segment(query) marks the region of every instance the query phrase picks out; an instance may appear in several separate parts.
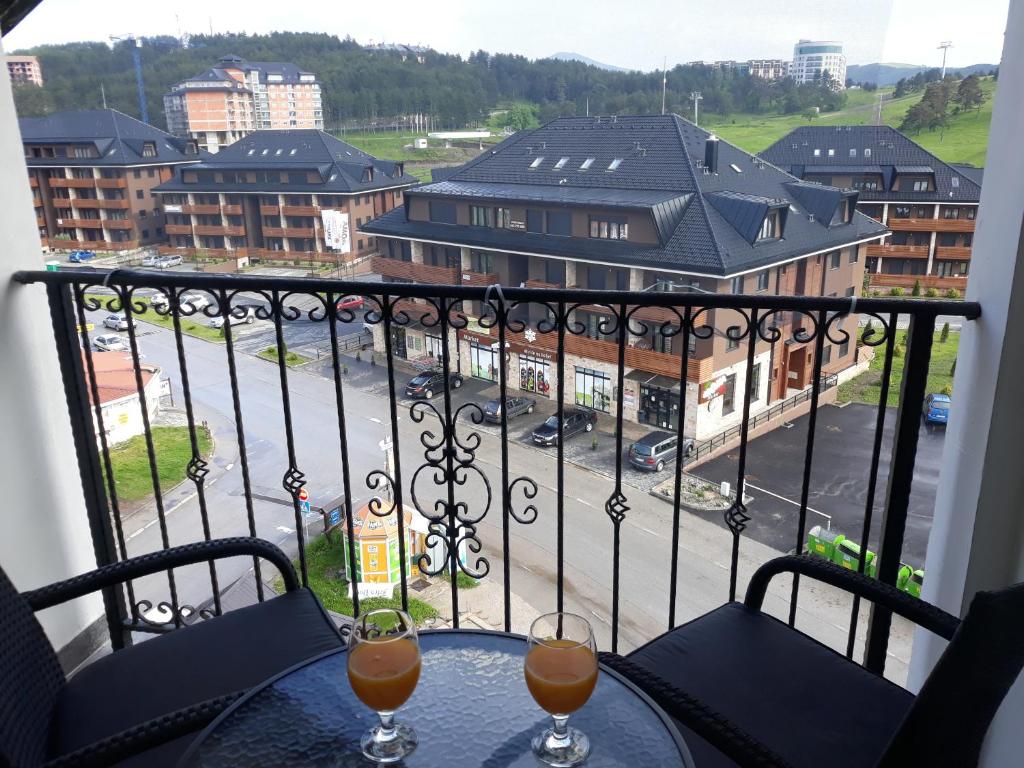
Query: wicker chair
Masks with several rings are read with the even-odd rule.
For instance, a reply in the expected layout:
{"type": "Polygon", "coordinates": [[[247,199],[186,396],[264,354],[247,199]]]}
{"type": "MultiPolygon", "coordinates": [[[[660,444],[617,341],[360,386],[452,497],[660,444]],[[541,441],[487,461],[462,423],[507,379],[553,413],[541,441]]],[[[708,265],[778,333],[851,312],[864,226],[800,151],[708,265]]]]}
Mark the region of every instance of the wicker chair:
{"type": "Polygon", "coordinates": [[[23,768],[29,766],[144,766],[151,768],[173,765],[198,731],[250,687],[312,656],[344,646],[341,637],[316,597],[309,590],[300,588],[290,561],[275,545],[256,538],[229,538],[172,548],[125,561],[20,595],[0,569],[0,768],[23,768]],[[234,556],[258,556],[272,563],[282,574],[286,592],[278,597],[176,630],[102,657],[66,679],[34,612],[133,579],[179,567],[234,556]]]}
{"type": "Polygon", "coordinates": [[[750,582],[744,603],[732,602],[659,637],[625,657],[602,653],[602,661],[640,685],[679,722],[701,767],[738,766],[745,768],[904,768],[908,766],[967,768],[976,764],[989,723],[1024,665],[1024,584],[976,594],[963,620],[875,580],[806,555],[780,557],[759,568],[750,582]],[[917,697],[761,611],[770,578],[787,571],[823,581],[885,607],[950,642],[917,697]]]}

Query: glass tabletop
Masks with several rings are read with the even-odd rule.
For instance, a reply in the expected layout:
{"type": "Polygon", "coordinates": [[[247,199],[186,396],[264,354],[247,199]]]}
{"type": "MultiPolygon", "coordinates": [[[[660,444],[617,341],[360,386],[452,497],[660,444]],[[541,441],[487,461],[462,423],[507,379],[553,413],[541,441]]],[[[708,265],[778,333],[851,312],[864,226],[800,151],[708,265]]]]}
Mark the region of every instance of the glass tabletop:
{"type": "MultiPolygon", "coordinates": [[[[418,749],[401,764],[409,768],[539,766],[529,747],[533,736],[551,723],[549,718],[534,702],[525,685],[522,666],[526,647],[524,638],[495,632],[447,630],[421,633],[422,673],[414,695],[396,714],[396,720],[411,725],[419,735],[418,749]]],[[[376,722],[376,715],[354,696],[347,679],[345,650],[317,658],[270,681],[232,706],[204,731],[181,760],[178,768],[210,768],[280,766],[365,767],[374,765],[360,754],[359,737],[376,722]]],[[[687,747],[667,716],[637,688],[603,667],[593,696],[583,708],[571,716],[570,724],[587,733],[593,746],[586,767],[693,766],[687,747]]]]}

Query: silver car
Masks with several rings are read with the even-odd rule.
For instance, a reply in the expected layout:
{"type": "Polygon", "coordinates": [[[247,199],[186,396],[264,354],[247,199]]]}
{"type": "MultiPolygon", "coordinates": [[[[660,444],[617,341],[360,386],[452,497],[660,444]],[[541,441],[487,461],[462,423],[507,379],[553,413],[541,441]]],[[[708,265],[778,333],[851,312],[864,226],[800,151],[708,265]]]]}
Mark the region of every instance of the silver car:
{"type": "Polygon", "coordinates": [[[124,338],[118,334],[102,334],[96,336],[93,340],[93,345],[96,350],[101,351],[125,351],[129,348],[125,343],[124,338]]]}
{"type": "Polygon", "coordinates": [[[103,326],[117,331],[127,330],[129,327],[128,319],[124,313],[116,314],[111,314],[104,318],[103,322],[103,326]]]}
{"type": "Polygon", "coordinates": [[[167,255],[158,258],[154,261],[153,266],[160,269],[164,269],[182,264],[182,257],[178,255],[167,255]]]}
{"type": "MultiPolygon", "coordinates": [[[[252,324],[256,318],[255,308],[250,306],[245,308],[245,313],[240,317],[233,312],[229,314],[230,325],[248,324],[252,324]]],[[[224,325],[224,318],[221,314],[208,321],[207,325],[212,328],[217,329],[221,329],[224,325]]]]}

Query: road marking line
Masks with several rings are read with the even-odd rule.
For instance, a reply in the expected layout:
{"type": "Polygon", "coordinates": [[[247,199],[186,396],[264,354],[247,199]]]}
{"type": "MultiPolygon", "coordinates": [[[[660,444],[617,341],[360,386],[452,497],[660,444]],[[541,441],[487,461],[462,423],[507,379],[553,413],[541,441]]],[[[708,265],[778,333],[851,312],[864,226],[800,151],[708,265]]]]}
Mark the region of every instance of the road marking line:
{"type": "Polygon", "coordinates": [[[225,471],[230,471],[233,469],[234,465],[234,463],[230,463],[225,467],[225,471]]]}
{"type": "Polygon", "coordinates": [[[588,609],[592,614],[606,625],[611,626],[611,622],[606,618],[601,615],[592,609],[588,609]]]}
{"type": "Polygon", "coordinates": [[[382,424],[383,422],[379,419],[375,417],[365,417],[370,421],[378,424],[382,424]]]}
{"type": "MultiPolygon", "coordinates": [[[[778,499],[798,507],[802,506],[799,503],[763,488],[754,485],[746,481],[745,486],[759,492],[764,493],[778,499]]],[[[807,510],[825,518],[831,522],[832,516],[807,506],[807,510]]]]}
{"type": "Polygon", "coordinates": [[[661,535],[647,528],[642,526],[638,526],[641,530],[653,536],[657,537],[661,537],[661,535]]]}
{"type": "Polygon", "coordinates": [[[594,506],[585,500],[574,496],[574,500],[584,505],[589,507],[594,508],[594,506]]]}

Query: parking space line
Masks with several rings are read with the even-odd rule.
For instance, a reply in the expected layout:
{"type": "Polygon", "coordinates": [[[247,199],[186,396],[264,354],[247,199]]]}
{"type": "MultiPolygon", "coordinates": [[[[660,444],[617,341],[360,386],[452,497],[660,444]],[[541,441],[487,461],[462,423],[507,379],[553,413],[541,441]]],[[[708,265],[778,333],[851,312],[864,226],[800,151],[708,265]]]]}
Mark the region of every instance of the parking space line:
{"type": "MultiPolygon", "coordinates": [[[[768,495],[795,506],[800,507],[799,503],[768,490],[754,485],[746,481],[746,487],[768,495]]],[[[828,521],[829,529],[831,524],[832,516],[815,509],[808,506],[807,510],[824,518],[828,521]]]]}

